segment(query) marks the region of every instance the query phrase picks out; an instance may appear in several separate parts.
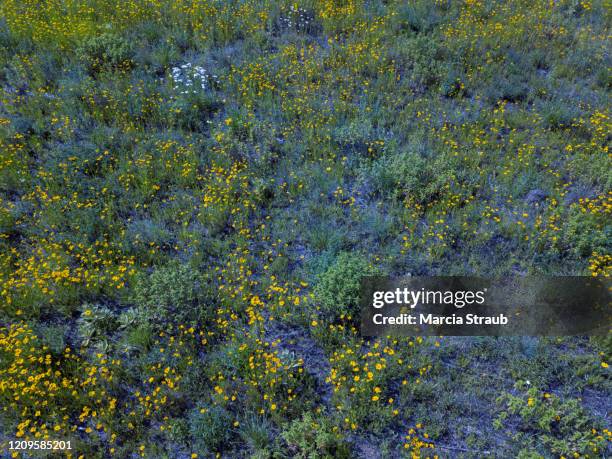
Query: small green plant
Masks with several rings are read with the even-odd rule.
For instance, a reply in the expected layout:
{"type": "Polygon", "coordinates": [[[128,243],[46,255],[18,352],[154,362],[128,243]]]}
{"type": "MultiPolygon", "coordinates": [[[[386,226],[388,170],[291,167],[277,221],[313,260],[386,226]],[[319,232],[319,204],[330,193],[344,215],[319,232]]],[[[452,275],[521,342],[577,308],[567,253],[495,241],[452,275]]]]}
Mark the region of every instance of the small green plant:
{"type": "Polygon", "coordinates": [[[425,159],[417,152],[410,151],[382,157],[375,162],[367,172],[374,186],[375,191],[383,195],[393,195],[400,197],[406,194],[414,195],[412,194],[422,193],[425,185],[431,181],[430,170],[425,159]]]}
{"type": "Polygon", "coordinates": [[[99,305],[86,303],[81,308],[82,312],[80,317],[77,321],[79,335],[82,341],[83,346],[87,347],[93,345],[102,350],[107,349],[109,345],[108,338],[115,328],[117,324],[116,318],[112,311],[107,307],[99,305]]]}
{"type": "Polygon", "coordinates": [[[514,386],[522,392],[518,395],[506,393],[497,398],[497,402],[506,406],[495,421],[496,428],[502,428],[509,416],[514,415],[520,419],[522,431],[536,432],[535,436],[529,436],[532,440],[538,438],[536,442],[531,445],[534,449],[546,448],[555,455],[567,456],[577,455],[588,457],[592,454],[598,455],[605,451],[607,441],[601,434],[577,399],[565,400],[554,394],[542,392],[535,387],[529,387],[526,382],[520,381],[514,386]]]}
{"type": "Polygon", "coordinates": [[[253,450],[254,454],[265,451],[271,446],[271,439],[272,427],[270,423],[266,418],[250,415],[241,424],[239,434],[243,441],[253,450]]]}
{"type": "Polygon", "coordinates": [[[402,6],[399,10],[399,25],[401,29],[409,30],[415,33],[430,33],[440,20],[440,18],[436,11],[436,4],[432,2],[411,2],[402,6]]]}
{"type": "Polygon", "coordinates": [[[148,350],[152,344],[154,340],[154,332],[151,325],[147,324],[142,324],[132,329],[128,332],[125,340],[125,344],[124,348],[127,350],[148,350]]]}
{"type": "Polygon", "coordinates": [[[360,303],[360,280],[365,276],[378,274],[379,272],[364,256],[354,253],[342,252],[335,261],[321,276],[314,290],[316,299],[324,316],[333,320],[342,316],[354,316],[358,312],[360,303]]]}
{"type": "MultiPolygon", "coordinates": [[[[405,76],[411,89],[417,93],[422,93],[430,89],[437,89],[443,77],[447,72],[446,68],[447,66],[446,62],[449,58],[447,50],[442,46],[431,40],[429,36],[419,35],[403,42],[401,47],[398,51],[400,61],[405,67],[405,76]]],[[[428,27],[413,15],[408,14],[415,27],[428,27]]]]}
{"type": "Polygon", "coordinates": [[[110,33],[106,33],[101,35],[90,38],[83,42],[77,50],[77,56],[85,65],[89,73],[94,75],[104,70],[129,69],[132,65],[133,52],[129,43],[126,39],[115,34],[110,33]]]}
{"type": "Polygon", "coordinates": [[[140,276],[134,289],[133,300],[142,313],[152,324],[161,319],[166,320],[170,317],[174,317],[179,322],[186,319],[189,313],[193,311],[200,289],[198,274],[187,265],[176,263],[171,264],[155,269],[149,276],[140,276]]]}
{"type": "Polygon", "coordinates": [[[350,457],[350,450],[348,444],[337,427],[332,424],[328,418],[322,417],[315,418],[311,412],[306,412],[301,419],[295,419],[281,435],[295,458],[302,459],[323,459],[332,458],[341,459],[350,457]]]}
{"type": "Polygon", "coordinates": [[[189,429],[194,449],[203,453],[209,453],[219,451],[230,440],[231,434],[231,416],[223,407],[216,406],[214,407],[198,407],[193,410],[189,417],[189,429]]]}
{"type": "Polygon", "coordinates": [[[47,325],[38,327],[38,332],[41,339],[49,348],[53,353],[58,354],[62,353],[65,349],[66,345],[66,338],[69,328],[66,324],[60,325],[47,325]]]}

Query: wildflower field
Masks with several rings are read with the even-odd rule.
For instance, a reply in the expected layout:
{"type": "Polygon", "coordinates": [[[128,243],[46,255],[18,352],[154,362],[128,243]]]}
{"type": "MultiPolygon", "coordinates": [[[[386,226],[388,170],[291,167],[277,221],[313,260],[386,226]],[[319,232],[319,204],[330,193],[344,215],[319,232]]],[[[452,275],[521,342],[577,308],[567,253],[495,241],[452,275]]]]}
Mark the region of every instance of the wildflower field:
{"type": "Polygon", "coordinates": [[[533,274],[608,276],[612,275],[611,58],[612,6],[608,0],[279,0],[0,0],[0,457],[135,458],[514,458],[600,458],[612,456],[610,338],[360,338],[358,316],[359,277],[370,274],[503,276],[533,274]],[[69,441],[71,449],[14,449],[17,442],[69,441]]]}

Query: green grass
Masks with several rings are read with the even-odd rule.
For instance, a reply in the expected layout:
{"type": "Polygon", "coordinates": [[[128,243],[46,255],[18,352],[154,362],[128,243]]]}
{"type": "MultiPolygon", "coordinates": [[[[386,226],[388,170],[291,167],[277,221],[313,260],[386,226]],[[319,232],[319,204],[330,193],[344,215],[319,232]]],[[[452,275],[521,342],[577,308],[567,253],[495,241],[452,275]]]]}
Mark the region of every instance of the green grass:
{"type": "Polygon", "coordinates": [[[143,2],[5,0],[0,11],[0,446],[13,439],[73,438],[79,457],[258,457],[609,457],[609,339],[452,338],[363,341],[356,327],[358,277],[363,274],[418,275],[610,275],[610,29],[611,9],[605,1],[362,1],[358,0],[143,2]]]}

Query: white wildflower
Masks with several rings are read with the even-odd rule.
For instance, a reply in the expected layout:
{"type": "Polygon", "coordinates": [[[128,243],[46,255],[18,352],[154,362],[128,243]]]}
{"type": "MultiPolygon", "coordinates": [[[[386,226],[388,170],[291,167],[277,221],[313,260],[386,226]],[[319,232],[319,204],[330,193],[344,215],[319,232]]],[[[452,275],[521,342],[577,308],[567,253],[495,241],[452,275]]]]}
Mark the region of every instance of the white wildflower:
{"type": "Polygon", "coordinates": [[[210,75],[202,66],[195,66],[190,62],[172,68],[170,73],[174,89],[182,94],[197,93],[199,89],[206,90],[210,88],[213,82],[218,84],[218,77],[215,75],[210,75]]]}

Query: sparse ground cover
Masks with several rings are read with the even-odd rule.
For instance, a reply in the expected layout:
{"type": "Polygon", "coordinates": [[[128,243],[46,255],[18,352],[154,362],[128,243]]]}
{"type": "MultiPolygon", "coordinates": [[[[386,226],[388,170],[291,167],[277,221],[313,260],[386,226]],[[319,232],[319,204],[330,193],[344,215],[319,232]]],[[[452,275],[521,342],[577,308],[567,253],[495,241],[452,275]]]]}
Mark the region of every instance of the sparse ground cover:
{"type": "Polygon", "coordinates": [[[610,340],[584,338],[419,338],[363,340],[356,329],[358,277],[365,274],[521,275],[525,273],[611,275],[610,218],[612,203],[610,156],[610,4],[604,1],[391,1],[325,0],[282,1],[4,0],[0,4],[0,433],[1,456],[34,457],[50,454],[8,452],[9,440],[71,439],[74,449],[57,457],[282,458],[369,457],[606,457],[610,455],[610,340]]]}

